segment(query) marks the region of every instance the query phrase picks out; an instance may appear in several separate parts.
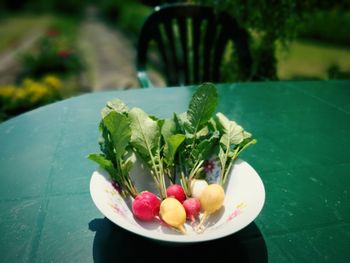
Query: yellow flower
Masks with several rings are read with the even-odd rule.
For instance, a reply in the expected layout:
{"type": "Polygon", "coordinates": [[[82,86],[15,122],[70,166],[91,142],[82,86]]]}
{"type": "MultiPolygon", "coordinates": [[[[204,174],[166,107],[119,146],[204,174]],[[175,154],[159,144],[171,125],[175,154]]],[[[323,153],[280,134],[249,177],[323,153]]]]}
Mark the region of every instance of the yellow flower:
{"type": "Polygon", "coordinates": [[[16,110],[17,108],[22,109],[29,109],[55,101],[59,98],[59,90],[62,85],[60,80],[53,76],[49,75],[42,79],[43,80],[38,81],[31,79],[26,79],[18,86],[10,85],[0,86],[0,104],[2,109],[6,111],[16,110]]]}
{"type": "Polygon", "coordinates": [[[8,85],[4,86],[0,86],[0,98],[4,100],[9,100],[13,98],[14,97],[17,90],[18,89],[14,86],[8,85]]]}
{"type": "Polygon", "coordinates": [[[56,77],[52,75],[47,75],[43,78],[43,82],[47,85],[55,89],[55,90],[59,90],[61,88],[62,84],[59,78],[56,77]]]}
{"type": "Polygon", "coordinates": [[[22,87],[24,87],[32,85],[34,82],[32,79],[26,78],[28,79],[24,79],[21,84],[22,84],[22,87]]]}
{"type": "Polygon", "coordinates": [[[41,83],[37,82],[34,82],[30,85],[28,85],[23,88],[24,91],[29,101],[33,104],[35,104],[41,101],[46,100],[50,97],[51,97],[51,93],[48,87],[45,85],[41,83]]]}
{"type": "Polygon", "coordinates": [[[24,89],[20,88],[19,87],[14,95],[14,99],[17,103],[21,104],[22,103],[27,99],[27,95],[24,89]]]}

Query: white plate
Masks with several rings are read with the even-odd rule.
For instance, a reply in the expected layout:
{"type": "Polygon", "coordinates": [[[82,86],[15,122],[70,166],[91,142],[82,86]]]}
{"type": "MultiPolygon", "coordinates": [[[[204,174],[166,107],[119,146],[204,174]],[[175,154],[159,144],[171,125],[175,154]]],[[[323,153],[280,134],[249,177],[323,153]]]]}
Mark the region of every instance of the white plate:
{"type": "MultiPolygon", "coordinates": [[[[145,237],[161,241],[181,243],[188,243],[206,241],[223,237],[234,233],[245,227],[257,217],[263,206],[265,199],[265,193],[264,186],[261,179],[255,170],[246,162],[242,160],[237,160],[233,166],[226,187],[226,196],[223,209],[210,216],[208,221],[207,228],[203,233],[199,234],[194,232],[190,223],[186,223],[185,227],[187,232],[186,236],[168,227],[156,220],[151,222],[143,222],[135,219],[131,211],[131,198],[124,200],[115,189],[112,184],[108,173],[102,170],[98,170],[93,172],[90,183],[90,192],[93,200],[98,209],[110,220],[119,226],[129,231],[145,237]]],[[[134,169],[131,175],[138,184],[137,185],[139,191],[145,190],[154,191],[151,178],[147,176],[140,176],[145,171],[140,167],[134,169]],[[149,178],[148,182],[139,178],[149,178]]],[[[212,166],[208,165],[209,173],[215,171],[212,166]]]]}

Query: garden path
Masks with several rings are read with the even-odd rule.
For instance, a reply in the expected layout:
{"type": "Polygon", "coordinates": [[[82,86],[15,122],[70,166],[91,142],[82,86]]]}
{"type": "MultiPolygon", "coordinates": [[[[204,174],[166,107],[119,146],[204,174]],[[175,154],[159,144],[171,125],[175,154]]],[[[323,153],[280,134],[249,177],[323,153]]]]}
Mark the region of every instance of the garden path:
{"type": "Polygon", "coordinates": [[[84,55],[88,68],[87,72],[83,78],[83,86],[91,87],[92,91],[96,91],[114,89],[123,89],[138,88],[139,84],[137,79],[135,65],[135,57],[136,51],[129,39],[126,38],[122,32],[115,28],[110,28],[105,24],[96,18],[96,11],[93,9],[88,9],[86,13],[86,18],[81,27],[79,37],[79,45],[84,55]]]}

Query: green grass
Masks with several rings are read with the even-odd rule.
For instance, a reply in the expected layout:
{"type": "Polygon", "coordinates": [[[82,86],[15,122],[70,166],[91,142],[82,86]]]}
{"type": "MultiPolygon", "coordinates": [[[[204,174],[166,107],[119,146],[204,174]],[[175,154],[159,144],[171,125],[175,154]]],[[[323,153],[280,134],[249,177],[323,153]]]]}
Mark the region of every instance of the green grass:
{"type": "Polygon", "coordinates": [[[297,40],[291,44],[288,50],[283,50],[280,46],[277,51],[278,67],[278,76],[281,80],[296,79],[330,79],[329,72],[332,67],[337,73],[334,77],[335,78],[342,76],[345,78],[350,78],[350,49],[342,47],[338,47],[335,45],[323,44],[319,42],[313,42],[297,40]]]}
{"type": "Polygon", "coordinates": [[[37,27],[46,27],[49,23],[51,19],[49,16],[29,16],[14,16],[5,18],[0,21],[0,34],[1,38],[0,45],[0,52],[17,45],[30,31],[37,27]]]}

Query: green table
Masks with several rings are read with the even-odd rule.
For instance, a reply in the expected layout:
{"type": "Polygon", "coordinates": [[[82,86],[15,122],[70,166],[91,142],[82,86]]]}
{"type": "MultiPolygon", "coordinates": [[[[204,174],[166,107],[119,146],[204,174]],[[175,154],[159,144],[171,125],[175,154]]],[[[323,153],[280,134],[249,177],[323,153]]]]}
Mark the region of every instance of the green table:
{"type": "Polygon", "coordinates": [[[179,247],[165,246],[130,233],[116,226],[104,217],[93,204],[89,191],[90,175],[97,166],[86,158],[88,153],[98,151],[98,125],[101,109],[110,98],[119,97],[131,107],[137,106],[152,114],[167,118],[174,112],[185,111],[194,88],[151,89],[94,93],[73,98],[40,108],[0,124],[0,262],[124,262],[135,259],[160,261],[159,258],[180,255],[187,258],[194,254],[200,261],[232,259],[239,262],[349,262],[350,248],[350,81],[273,82],[218,85],[220,100],[219,110],[238,122],[258,139],[258,144],[251,147],[241,156],[259,172],[266,189],[266,201],[263,210],[255,221],[242,231],[222,239],[198,245],[179,247]],[[147,252],[139,253],[140,247],[145,248],[147,252]]]}

